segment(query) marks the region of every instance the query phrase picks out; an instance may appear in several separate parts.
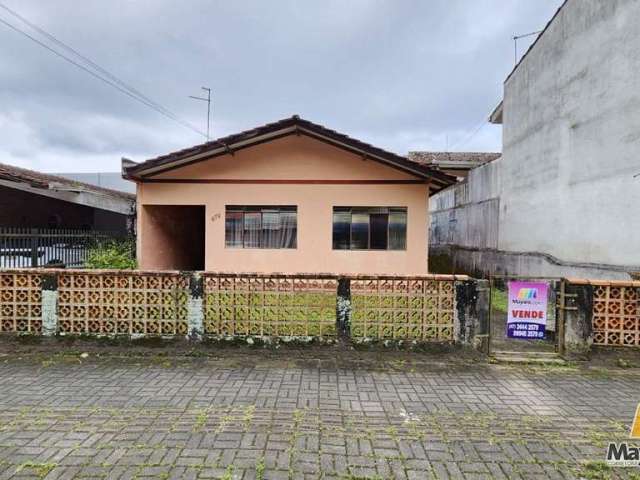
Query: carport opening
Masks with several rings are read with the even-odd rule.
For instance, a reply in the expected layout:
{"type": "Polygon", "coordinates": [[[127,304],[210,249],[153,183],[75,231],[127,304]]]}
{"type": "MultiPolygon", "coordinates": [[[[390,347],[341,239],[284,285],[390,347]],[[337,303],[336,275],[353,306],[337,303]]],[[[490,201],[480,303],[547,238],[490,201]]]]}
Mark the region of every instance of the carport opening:
{"type": "Polygon", "coordinates": [[[205,264],[205,206],[195,205],[181,206],[169,205],[144,205],[142,246],[143,268],[169,270],[204,270],[205,264]]]}

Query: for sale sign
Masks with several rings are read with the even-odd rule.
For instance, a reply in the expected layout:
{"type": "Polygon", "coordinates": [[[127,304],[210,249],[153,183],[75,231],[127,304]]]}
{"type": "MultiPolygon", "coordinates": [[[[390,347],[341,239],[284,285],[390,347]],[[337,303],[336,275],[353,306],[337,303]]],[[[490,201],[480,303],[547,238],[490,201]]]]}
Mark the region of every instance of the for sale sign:
{"type": "Polygon", "coordinates": [[[508,302],[507,334],[508,338],[531,339],[544,339],[547,313],[548,283],[513,281],[508,283],[508,289],[509,293],[508,302]]]}

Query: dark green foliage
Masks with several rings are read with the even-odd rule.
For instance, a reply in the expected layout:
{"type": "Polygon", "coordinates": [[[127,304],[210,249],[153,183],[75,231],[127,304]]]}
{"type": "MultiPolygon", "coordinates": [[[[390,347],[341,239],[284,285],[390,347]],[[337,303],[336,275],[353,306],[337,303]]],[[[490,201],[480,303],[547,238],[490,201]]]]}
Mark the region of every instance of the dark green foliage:
{"type": "Polygon", "coordinates": [[[85,264],[86,267],[92,269],[108,269],[129,270],[137,268],[137,263],[134,256],[135,246],[133,240],[109,240],[111,241],[101,242],[97,244],[89,250],[85,264]]]}

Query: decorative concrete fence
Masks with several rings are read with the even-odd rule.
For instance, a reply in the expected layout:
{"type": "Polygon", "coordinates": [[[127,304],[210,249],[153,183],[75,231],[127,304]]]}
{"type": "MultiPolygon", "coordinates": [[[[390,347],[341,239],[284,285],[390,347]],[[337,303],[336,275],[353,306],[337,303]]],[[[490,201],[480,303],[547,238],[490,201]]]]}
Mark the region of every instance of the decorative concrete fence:
{"type": "Polygon", "coordinates": [[[185,336],[197,341],[203,337],[221,337],[332,338],[340,336],[358,339],[479,344],[487,333],[488,319],[488,287],[486,281],[451,275],[427,275],[418,277],[257,274],[242,274],[199,272],[154,272],[136,271],[31,269],[0,271],[0,332],[42,335],[72,335],[185,336]]]}
{"type": "Polygon", "coordinates": [[[336,311],[338,278],[332,277],[313,276],[301,275],[296,276],[276,275],[236,275],[204,273],[204,333],[208,335],[234,336],[305,337],[333,337],[337,336],[336,311]]]}
{"type": "Polygon", "coordinates": [[[367,277],[350,280],[351,302],[351,335],[356,338],[393,339],[408,339],[420,341],[453,341],[455,337],[456,303],[455,277],[411,278],[382,278],[367,277]]]}
{"type": "Polygon", "coordinates": [[[568,347],[580,351],[590,350],[591,345],[613,347],[640,347],[640,281],[610,281],[575,279],[566,279],[566,295],[570,303],[567,310],[565,341],[568,347]]]}

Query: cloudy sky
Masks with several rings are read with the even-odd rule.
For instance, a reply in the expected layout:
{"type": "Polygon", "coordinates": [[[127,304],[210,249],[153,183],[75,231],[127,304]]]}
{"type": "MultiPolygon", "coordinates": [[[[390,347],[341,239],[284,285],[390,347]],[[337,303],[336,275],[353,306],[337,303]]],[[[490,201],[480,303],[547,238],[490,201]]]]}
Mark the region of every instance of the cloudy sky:
{"type": "MultiPolygon", "coordinates": [[[[0,0],[3,4],[72,47],[198,129],[206,130],[206,105],[186,97],[201,94],[200,86],[210,86],[213,91],[212,138],[296,114],[404,155],[408,150],[500,150],[500,127],[481,124],[501,98],[503,80],[513,66],[513,35],[542,29],[562,0],[324,0],[315,2],[296,0],[186,0],[55,0],[0,0]]],[[[122,155],[138,161],[205,140],[198,134],[144,106],[51,53],[0,22],[0,161],[43,171],[118,171],[122,155]]],[[[0,7],[0,19],[55,47],[51,42],[0,7]]],[[[518,49],[523,53],[529,42],[521,40],[518,49]]]]}

